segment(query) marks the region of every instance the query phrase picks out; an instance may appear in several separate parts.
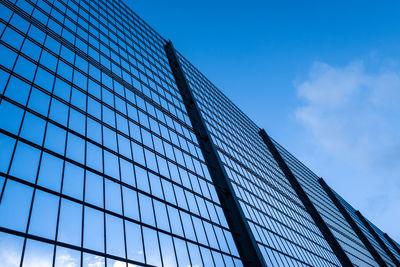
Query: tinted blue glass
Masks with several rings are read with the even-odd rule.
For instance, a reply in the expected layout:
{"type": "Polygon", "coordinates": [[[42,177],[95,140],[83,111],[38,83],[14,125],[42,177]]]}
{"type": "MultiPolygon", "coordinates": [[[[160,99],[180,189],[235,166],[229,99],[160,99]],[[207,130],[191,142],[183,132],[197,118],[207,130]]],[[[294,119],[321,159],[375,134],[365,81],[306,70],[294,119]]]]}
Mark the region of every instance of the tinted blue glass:
{"type": "Polygon", "coordinates": [[[59,241],[78,246],[80,246],[81,242],[82,224],[82,214],[83,210],[81,205],[77,203],[66,199],[62,199],[61,204],[60,210],[60,214],[58,226],[58,237],[57,237],[59,241]]]}
{"type": "Polygon", "coordinates": [[[18,267],[20,266],[20,262],[22,255],[23,242],[23,238],[18,236],[12,235],[6,233],[0,232],[0,261],[3,266],[12,267],[18,267]]]}
{"type": "Polygon", "coordinates": [[[45,187],[58,192],[60,191],[62,174],[63,168],[63,160],[56,157],[47,153],[43,153],[38,177],[38,184],[45,187]]]}
{"type": "Polygon", "coordinates": [[[12,11],[5,6],[4,5],[0,5],[0,10],[1,18],[6,21],[7,21],[11,18],[12,14],[12,11]]]}
{"type": "Polygon", "coordinates": [[[55,262],[55,267],[75,267],[80,266],[81,262],[81,252],[79,251],[66,248],[62,247],[57,247],[56,249],[55,262]]]}
{"type": "Polygon", "coordinates": [[[39,190],[35,191],[35,195],[33,203],[29,229],[28,233],[39,236],[51,239],[55,238],[59,200],[59,197],[39,190]]]}
{"type": "Polygon", "coordinates": [[[41,48],[29,40],[25,40],[25,41],[22,48],[23,53],[27,55],[31,58],[37,61],[38,61],[41,52],[41,48]]]}
{"type": "Polygon", "coordinates": [[[124,186],[122,187],[124,206],[124,215],[129,218],[136,219],[134,220],[139,220],[139,216],[138,199],[137,192],[124,186]]]}
{"type": "Polygon", "coordinates": [[[15,61],[17,57],[17,54],[4,45],[2,44],[0,44],[0,54],[4,56],[3,57],[0,64],[5,67],[9,69],[12,69],[14,65],[15,61]]]}
{"type": "Polygon", "coordinates": [[[34,76],[36,68],[36,65],[30,61],[25,58],[20,56],[17,61],[15,66],[14,71],[23,77],[29,80],[29,81],[33,81],[34,76]]]}
{"type": "Polygon", "coordinates": [[[91,208],[85,207],[84,212],[84,234],[83,239],[84,237],[83,243],[84,247],[98,251],[104,252],[104,213],[100,212],[91,208]]]}
{"type": "Polygon", "coordinates": [[[122,214],[122,210],[121,191],[121,186],[118,184],[114,182],[107,179],[105,179],[105,201],[106,199],[105,205],[106,203],[105,208],[112,211],[117,213],[122,214]]]}
{"type": "Polygon", "coordinates": [[[46,121],[36,116],[29,112],[26,112],[25,115],[21,130],[20,136],[38,145],[42,145],[44,136],[46,121]]]}
{"type": "Polygon", "coordinates": [[[29,22],[28,22],[18,15],[16,14],[14,14],[10,22],[10,24],[11,24],[18,29],[23,32],[26,33],[29,27],[29,22]]]}
{"type": "Polygon", "coordinates": [[[6,184],[4,189],[4,193],[0,205],[0,226],[19,231],[25,232],[27,224],[30,206],[32,198],[33,189],[23,184],[8,180],[6,184]]]}
{"type": "Polygon", "coordinates": [[[112,255],[116,255],[124,258],[125,256],[125,244],[123,227],[123,223],[122,219],[119,218],[111,215],[106,215],[106,243],[107,253],[108,253],[112,255]]]}
{"type": "Polygon", "coordinates": [[[19,79],[14,76],[12,76],[9,81],[7,88],[4,95],[19,103],[23,105],[27,105],[26,104],[29,94],[31,86],[25,82],[19,79]]]}
{"type": "Polygon", "coordinates": [[[26,243],[26,246],[23,261],[23,267],[39,266],[42,267],[50,267],[52,266],[53,254],[54,246],[47,243],[37,241],[29,239],[28,239],[26,243]]]}
{"type": "Polygon", "coordinates": [[[22,44],[24,38],[18,33],[14,30],[8,27],[7,27],[3,34],[2,38],[0,39],[12,46],[18,50],[19,50],[22,44]]]}
{"type": "Polygon", "coordinates": [[[99,123],[89,118],[87,118],[87,137],[91,139],[100,144],[102,143],[102,139],[101,126],[99,123]]]}
{"type": "MultiPolygon", "coordinates": [[[[101,172],[103,171],[103,158],[102,149],[98,146],[88,142],[86,148],[87,153],[86,158],[86,165],[90,167],[101,172]]],[[[117,168],[117,166],[113,166],[113,168],[117,168]]]]}
{"type": "Polygon", "coordinates": [[[104,257],[102,257],[95,255],[84,253],[83,254],[83,267],[93,267],[91,266],[101,267],[105,266],[105,261],[104,257]]]}
{"type": "MultiPolygon", "coordinates": [[[[174,241],[177,254],[178,264],[180,266],[189,266],[191,265],[188,254],[186,245],[184,241],[180,239],[176,238],[174,238],[174,241]]],[[[216,265],[219,266],[224,266],[224,264],[220,264],[222,265],[216,265]]]]}
{"type": "Polygon", "coordinates": [[[29,99],[28,107],[42,115],[47,117],[49,109],[50,100],[50,96],[37,89],[33,88],[29,99]]]}
{"type": "Polygon", "coordinates": [[[68,107],[66,105],[55,99],[51,100],[50,115],[49,117],[53,120],[65,126],[67,126],[68,111],[68,107]]]}
{"type": "Polygon", "coordinates": [[[70,129],[75,131],[82,135],[85,135],[85,116],[81,113],[73,109],[70,109],[69,123],[69,127],[70,129]]]}
{"type": "Polygon", "coordinates": [[[83,195],[84,175],[84,170],[81,168],[67,162],[65,163],[64,176],[62,193],[78,199],[81,200],[83,199],[83,195]]]}
{"type": "Polygon", "coordinates": [[[71,88],[72,87],[62,80],[56,77],[54,89],[53,93],[57,96],[64,100],[68,102],[70,101],[71,88]]]}
{"type": "Polygon", "coordinates": [[[33,183],[35,182],[38,168],[40,155],[40,150],[39,150],[24,143],[18,141],[17,145],[12,164],[11,165],[10,174],[19,178],[33,183]]]}
{"type": "Polygon", "coordinates": [[[161,260],[159,247],[158,243],[157,232],[151,229],[144,227],[143,228],[143,234],[144,244],[146,256],[146,263],[151,265],[160,266],[161,264],[161,260]]]}
{"type": "Polygon", "coordinates": [[[140,208],[141,220],[147,224],[155,226],[155,221],[154,217],[153,208],[152,199],[144,195],[139,193],[139,200],[140,208]]]}
{"type": "Polygon", "coordinates": [[[71,159],[83,164],[84,163],[85,151],[85,141],[81,138],[71,133],[68,133],[67,144],[67,151],[66,156],[70,158],[71,159]]]}
{"type": "Polygon", "coordinates": [[[65,151],[65,149],[66,131],[55,125],[51,123],[48,123],[46,131],[45,140],[44,146],[48,149],[61,155],[64,155],[65,151]]]}
{"type": "Polygon", "coordinates": [[[134,174],[134,169],[133,164],[121,158],[120,159],[121,178],[121,181],[127,184],[131,185],[135,187],[136,186],[136,182],[134,174]]]}
{"type": "Polygon", "coordinates": [[[85,195],[85,201],[94,205],[101,207],[103,207],[103,178],[100,176],[91,172],[87,171],[86,174],[85,195]]]}
{"type": "Polygon", "coordinates": [[[142,236],[141,227],[138,225],[134,223],[127,221],[125,221],[126,240],[127,252],[127,258],[133,260],[141,262],[144,262],[144,256],[142,240],[142,236]]]}
{"type": "Polygon", "coordinates": [[[177,266],[175,253],[173,244],[171,236],[160,233],[159,232],[160,245],[162,257],[163,262],[165,266],[177,266]]]}
{"type": "Polygon", "coordinates": [[[6,173],[8,170],[11,158],[15,143],[15,139],[12,138],[0,133],[0,171],[6,173]]]}
{"type": "Polygon", "coordinates": [[[49,92],[52,92],[53,88],[54,78],[54,76],[45,70],[41,68],[38,68],[35,79],[35,83],[41,87],[49,92]]]}

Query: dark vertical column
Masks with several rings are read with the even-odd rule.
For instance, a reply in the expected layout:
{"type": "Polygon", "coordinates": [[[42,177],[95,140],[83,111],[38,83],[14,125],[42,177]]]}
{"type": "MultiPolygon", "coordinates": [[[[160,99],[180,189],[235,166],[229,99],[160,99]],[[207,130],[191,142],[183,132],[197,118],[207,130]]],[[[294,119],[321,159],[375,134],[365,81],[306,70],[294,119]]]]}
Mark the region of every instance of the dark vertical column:
{"type": "Polygon", "coordinates": [[[376,241],[386,253],[395,265],[400,267],[400,263],[390,250],[382,240],[372,227],[367,221],[362,214],[358,211],[355,212],[355,213],[370,233],[374,238],[376,241]]]}
{"type": "Polygon", "coordinates": [[[216,148],[212,141],[211,136],[207,129],[205,122],[202,117],[200,109],[197,104],[192,91],[187,81],[175,50],[170,40],[164,47],[175,81],[180,92],[194,131],[197,138],[211,177],[216,187],[217,194],[223,209],[228,225],[232,232],[233,237],[240,256],[245,266],[267,266],[259,248],[253,235],[238,201],[218,153],[216,148]]]}
{"type": "Polygon", "coordinates": [[[352,218],[345,208],[339,200],[335,195],[335,194],[326,183],[323,179],[324,178],[319,178],[318,181],[324,190],[342,215],[351,227],[361,241],[370,253],[377,263],[381,266],[387,266],[386,264],[380,255],[373,246],[368,239],[364,234],[357,224],[352,218]]]}
{"type": "Polygon", "coordinates": [[[384,236],[386,239],[396,251],[400,256],[400,250],[399,246],[397,246],[393,240],[385,233],[384,232],[384,236]]]}
{"type": "Polygon", "coordinates": [[[343,266],[353,266],[350,260],[324,221],[301,186],[275,146],[270,138],[264,129],[260,129],[259,134],[268,148],[277,163],[294,190],[310,215],[321,232],[323,236],[337,257],[340,262],[343,266]]]}

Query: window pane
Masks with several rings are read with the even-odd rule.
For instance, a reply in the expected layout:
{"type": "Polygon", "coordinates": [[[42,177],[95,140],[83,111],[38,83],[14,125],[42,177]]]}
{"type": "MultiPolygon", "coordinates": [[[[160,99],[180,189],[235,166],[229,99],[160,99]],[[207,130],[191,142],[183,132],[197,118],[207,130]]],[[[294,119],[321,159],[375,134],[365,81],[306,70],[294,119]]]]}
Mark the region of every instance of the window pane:
{"type": "Polygon", "coordinates": [[[23,232],[25,232],[27,224],[30,206],[32,198],[33,189],[31,187],[15,182],[11,180],[8,180],[5,186],[4,190],[3,197],[0,204],[0,226],[23,232]]]}
{"type": "Polygon", "coordinates": [[[16,135],[17,135],[21,124],[23,114],[23,110],[20,108],[8,102],[9,101],[2,100],[0,103],[0,114],[7,114],[7,116],[2,115],[1,117],[0,115],[0,128],[1,128],[7,131],[16,135]]]}
{"type": "Polygon", "coordinates": [[[123,192],[124,210],[124,215],[129,218],[136,219],[134,220],[139,220],[139,212],[138,203],[137,192],[133,190],[123,186],[122,188],[123,192]]]}
{"type": "Polygon", "coordinates": [[[60,211],[59,225],[58,232],[58,239],[59,241],[78,246],[80,246],[81,242],[82,215],[82,205],[66,199],[62,199],[60,211]]]}
{"type": "Polygon", "coordinates": [[[33,87],[29,100],[28,107],[41,114],[47,117],[49,109],[50,97],[50,96],[34,88],[33,87]]]}
{"type": "Polygon", "coordinates": [[[100,147],[89,142],[87,142],[87,148],[86,146],[87,153],[86,162],[87,166],[92,168],[98,171],[102,172],[103,170],[103,161],[102,150],[100,147]]]}
{"type": "Polygon", "coordinates": [[[0,261],[4,266],[11,267],[19,267],[20,265],[21,256],[24,238],[16,236],[4,233],[5,232],[0,232],[0,261]]]}
{"type": "Polygon", "coordinates": [[[78,162],[83,164],[84,163],[85,149],[85,141],[79,137],[71,133],[68,133],[67,149],[67,153],[66,156],[78,162]]]}
{"type": "Polygon", "coordinates": [[[80,264],[81,252],[79,251],[66,248],[58,246],[56,249],[55,263],[55,267],[76,267],[80,266],[80,264]]]}
{"type": "Polygon", "coordinates": [[[118,158],[117,156],[106,151],[104,151],[104,173],[107,175],[119,180],[120,179],[119,174],[119,169],[118,158]]]}
{"type": "Polygon", "coordinates": [[[26,105],[30,90],[31,86],[23,81],[19,79],[14,76],[12,76],[8,84],[7,88],[4,95],[15,101],[25,106],[26,105]]]}
{"type": "Polygon", "coordinates": [[[141,227],[138,225],[134,223],[127,221],[125,221],[126,240],[127,248],[127,255],[128,259],[135,260],[135,261],[144,262],[144,257],[142,241],[142,236],[141,227]]]}
{"type": "Polygon", "coordinates": [[[52,266],[53,254],[53,249],[54,251],[53,245],[33,240],[28,239],[26,245],[25,252],[23,260],[23,267],[39,266],[42,267],[50,267],[52,266]]]}
{"type": "Polygon", "coordinates": [[[25,139],[26,139],[38,145],[42,145],[44,134],[44,133],[46,122],[42,119],[36,116],[29,112],[26,112],[22,126],[20,136],[25,139]]]}
{"type": "Polygon", "coordinates": [[[59,202],[59,198],[57,196],[37,190],[35,194],[32,210],[31,218],[29,228],[29,233],[35,235],[51,239],[55,239],[55,235],[57,220],[57,215],[59,202]]]}
{"type": "Polygon", "coordinates": [[[17,146],[11,167],[10,174],[17,177],[33,183],[35,182],[37,172],[39,163],[40,152],[41,151],[22,142],[18,142],[17,146]]]}
{"type": "Polygon", "coordinates": [[[60,159],[54,156],[47,153],[43,153],[40,170],[39,169],[38,184],[40,185],[58,192],[60,191],[62,173],[63,165],[63,161],[60,159]]]}
{"type": "Polygon", "coordinates": [[[85,212],[84,219],[84,247],[87,248],[102,252],[104,252],[104,213],[97,210],[91,208],[85,207],[84,212],[85,212]]]}
{"type": "Polygon", "coordinates": [[[157,232],[151,229],[144,227],[143,228],[143,234],[144,242],[146,257],[146,263],[151,265],[160,266],[161,264],[160,252],[158,243],[157,232]]]}
{"type": "Polygon", "coordinates": [[[152,200],[151,198],[139,193],[140,212],[141,214],[141,221],[145,223],[150,225],[155,226],[155,222],[154,217],[152,200]]]}
{"type": "Polygon", "coordinates": [[[125,251],[123,226],[123,222],[120,218],[110,215],[106,214],[106,243],[107,253],[113,255],[115,255],[121,257],[125,257],[125,251]]]}
{"type": "MultiPolygon", "coordinates": [[[[162,258],[164,265],[170,267],[177,266],[176,262],[176,258],[173,245],[171,236],[165,234],[159,233],[160,240],[160,244],[162,256],[162,258]]],[[[197,265],[199,266],[201,266],[202,265],[197,265]]],[[[196,265],[192,265],[195,266],[197,266],[196,265]]]]}
{"type": "Polygon", "coordinates": [[[46,129],[45,147],[48,149],[61,155],[64,155],[65,149],[66,131],[58,127],[51,123],[48,123],[47,130],[46,129]]]}
{"type": "Polygon", "coordinates": [[[103,207],[103,177],[88,171],[86,171],[86,175],[85,196],[85,201],[94,205],[101,207],[103,207]]]}
{"type": "Polygon", "coordinates": [[[74,165],[67,162],[65,163],[64,176],[62,193],[78,199],[81,200],[83,199],[83,194],[84,174],[84,170],[81,168],[75,165],[74,165]]]}
{"type": "Polygon", "coordinates": [[[0,171],[6,173],[7,173],[11,158],[15,143],[15,139],[12,138],[0,133],[0,171]]]}
{"type": "Polygon", "coordinates": [[[104,257],[99,256],[85,253],[83,253],[83,267],[104,267],[105,265],[105,261],[104,257]]]}
{"type": "Polygon", "coordinates": [[[105,179],[105,187],[106,209],[117,213],[122,214],[121,189],[121,186],[118,184],[114,182],[107,179],[105,179]]]}
{"type": "Polygon", "coordinates": [[[125,183],[133,186],[136,187],[136,183],[134,174],[133,165],[133,164],[121,158],[120,159],[121,177],[121,181],[125,183]]]}
{"type": "MultiPolygon", "coordinates": [[[[191,266],[189,258],[185,241],[182,240],[177,238],[174,238],[175,248],[177,253],[178,263],[179,266],[191,266]]],[[[224,266],[222,265],[217,265],[220,266],[224,266]]]]}

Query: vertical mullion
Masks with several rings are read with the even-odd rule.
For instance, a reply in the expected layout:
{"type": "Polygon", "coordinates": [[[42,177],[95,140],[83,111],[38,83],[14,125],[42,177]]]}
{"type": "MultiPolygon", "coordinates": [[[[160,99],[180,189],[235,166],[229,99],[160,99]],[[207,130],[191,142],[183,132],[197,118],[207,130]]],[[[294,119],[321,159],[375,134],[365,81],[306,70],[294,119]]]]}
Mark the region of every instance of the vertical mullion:
{"type": "Polygon", "coordinates": [[[194,97],[189,84],[186,78],[176,52],[171,42],[167,42],[164,47],[170,66],[174,78],[183,100],[187,113],[192,124],[193,129],[196,135],[212,179],[215,185],[218,197],[223,208],[227,221],[230,228],[241,258],[245,266],[267,266],[263,257],[242,210],[239,201],[236,197],[234,190],[220,158],[217,150],[212,141],[211,136],[207,129],[206,123],[203,118],[199,107],[194,97]]]}
{"type": "Polygon", "coordinates": [[[362,231],[357,224],[353,219],[346,209],[335,195],[335,194],[321,177],[320,179],[319,177],[318,181],[322,187],[339,211],[343,216],[347,222],[370,253],[375,260],[379,265],[380,266],[386,266],[386,264],[380,255],[376,250],[362,231]]]}
{"type": "Polygon", "coordinates": [[[298,181],[281,155],[271,139],[266,132],[262,129],[260,129],[259,134],[265,144],[280,168],[284,175],[287,179],[294,190],[303,204],[305,208],[309,214],[336,256],[342,265],[347,266],[353,266],[353,265],[347,255],[342,248],[313,204],[299,182],[298,181]]]}

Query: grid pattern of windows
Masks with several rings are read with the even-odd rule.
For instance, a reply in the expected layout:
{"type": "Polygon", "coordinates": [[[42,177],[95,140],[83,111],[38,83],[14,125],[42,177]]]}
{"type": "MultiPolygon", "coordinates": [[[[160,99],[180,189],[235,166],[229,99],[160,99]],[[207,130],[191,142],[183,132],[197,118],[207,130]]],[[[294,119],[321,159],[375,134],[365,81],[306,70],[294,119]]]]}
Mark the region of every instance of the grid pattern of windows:
{"type": "Polygon", "coordinates": [[[371,222],[367,219],[365,218],[369,224],[377,234],[381,240],[385,243],[386,247],[389,249],[396,259],[400,261],[400,255],[388,240],[384,237],[384,233],[377,227],[371,222]]]}
{"type": "Polygon", "coordinates": [[[356,266],[378,266],[373,258],[347,222],[322,188],[318,182],[318,176],[310,170],[303,164],[286,150],[276,142],[273,143],[277,148],[294,175],[299,182],[330,229],[352,262],[356,266]]]}
{"type": "Polygon", "coordinates": [[[182,56],[180,57],[184,70],[204,117],[206,124],[219,153],[248,222],[267,263],[274,266],[286,265],[291,266],[334,266],[339,264],[337,259],[286,179],[264,144],[258,134],[259,128],[182,56]]]}
{"type": "Polygon", "coordinates": [[[0,262],[8,266],[243,266],[240,259],[191,125],[174,82],[163,48],[164,40],[123,4],[117,1],[57,0],[23,0],[17,1],[3,1],[0,5],[0,52],[3,58],[0,70],[0,262]]]}
{"type": "MultiPolygon", "coordinates": [[[[0,8],[0,266],[83,266],[132,267],[136,266],[197,267],[243,266],[228,224],[216,190],[221,190],[213,183],[163,48],[166,41],[120,0],[1,0],[0,8]]],[[[258,134],[259,127],[253,122],[181,55],[178,55],[185,73],[233,188],[248,223],[267,264],[273,266],[340,266],[339,262],[258,134]]],[[[275,142],[277,148],[355,266],[377,266],[374,260],[318,184],[316,175],[275,142]]],[[[393,266],[391,260],[358,219],[353,208],[339,196],[337,196],[387,264],[393,266]]],[[[395,255],[399,257],[378,228],[370,224],[395,255]]]]}
{"type": "Polygon", "coordinates": [[[378,243],[368,230],[360,220],[356,214],[356,210],[348,203],[341,197],[335,192],[334,192],[336,196],[344,207],[355,222],[360,229],[364,234],[371,244],[379,254],[385,263],[389,266],[396,266],[392,261],[385,251],[383,249],[378,243]]]}

